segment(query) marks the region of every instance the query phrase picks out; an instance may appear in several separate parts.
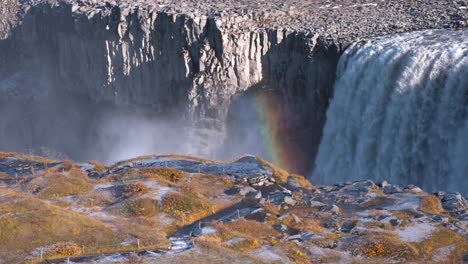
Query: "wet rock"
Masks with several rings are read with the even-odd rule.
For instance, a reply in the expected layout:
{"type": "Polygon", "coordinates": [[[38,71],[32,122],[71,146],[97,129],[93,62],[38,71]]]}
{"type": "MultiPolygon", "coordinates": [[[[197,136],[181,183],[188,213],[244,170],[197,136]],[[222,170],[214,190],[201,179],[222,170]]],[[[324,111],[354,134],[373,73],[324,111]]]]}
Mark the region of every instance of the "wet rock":
{"type": "Polygon", "coordinates": [[[241,187],[239,191],[239,194],[243,196],[245,196],[249,193],[254,192],[258,191],[257,190],[249,186],[243,186],[245,187],[241,187]]]}
{"type": "Polygon", "coordinates": [[[309,241],[315,235],[314,232],[307,232],[303,234],[299,234],[288,237],[288,240],[291,241],[295,240],[301,242],[309,241]]]}
{"type": "Polygon", "coordinates": [[[238,193],[239,193],[239,188],[237,187],[232,187],[224,191],[225,194],[230,195],[234,195],[238,193]]]}
{"type": "Polygon", "coordinates": [[[327,205],[321,202],[317,201],[310,201],[309,203],[310,207],[315,208],[321,209],[326,207],[327,205]]]}
{"type": "Polygon", "coordinates": [[[286,196],[283,192],[277,191],[272,193],[271,193],[267,196],[267,200],[271,203],[277,205],[281,205],[283,203],[286,196]]]}
{"type": "Polygon", "coordinates": [[[401,222],[401,221],[395,218],[391,219],[390,218],[389,223],[393,226],[398,226],[401,222]]]}
{"type": "Polygon", "coordinates": [[[340,191],[344,192],[359,193],[367,193],[376,188],[377,186],[374,182],[370,180],[365,180],[367,181],[362,181],[356,182],[341,189],[340,191]]]}
{"type": "Polygon", "coordinates": [[[397,185],[390,184],[386,185],[386,186],[382,188],[382,191],[386,194],[390,194],[401,193],[403,190],[397,185]]]}
{"type": "Polygon", "coordinates": [[[340,223],[338,219],[336,218],[331,218],[327,220],[323,223],[323,225],[325,228],[334,229],[339,229],[340,227],[340,223]]]}
{"type": "Polygon", "coordinates": [[[332,204],[328,206],[327,209],[327,210],[336,215],[340,214],[340,208],[334,204],[332,204]]]}
{"type": "Polygon", "coordinates": [[[453,213],[462,214],[468,209],[468,203],[466,200],[460,193],[456,192],[451,192],[453,193],[444,194],[440,196],[442,204],[442,207],[449,212],[453,213]]]}
{"type": "Polygon", "coordinates": [[[348,233],[352,231],[352,229],[356,226],[358,221],[354,220],[350,220],[345,222],[341,225],[341,228],[340,228],[342,232],[348,233]]]}
{"type": "Polygon", "coordinates": [[[260,191],[252,191],[248,193],[244,196],[247,198],[259,199],[262,198],[262,195],[260,191]]]}
{"type": "Polygon", "coordinates": [[[254,220],[262,223],[266,221],[267,214],[263,211],[259,211],[257,212],[253,212],[253,213],[246,216],[245,215],[245,219],[254,220]]]}
{"type": "Polygon", "coordinates": [[[433,217],[432,215],[432,220],[438,222],[444,223],[448,223],[449,222],[449,218],[447,217],[445,217],[441,215],[434,215],[433,217]]]}
{"type": "Polygon", "coordinates": [[[283,233],[287,231],[287,229],[288,229],[286,225],[282,224],[276,224],[272,226],[274,227],[273,228],[283,233]]]}

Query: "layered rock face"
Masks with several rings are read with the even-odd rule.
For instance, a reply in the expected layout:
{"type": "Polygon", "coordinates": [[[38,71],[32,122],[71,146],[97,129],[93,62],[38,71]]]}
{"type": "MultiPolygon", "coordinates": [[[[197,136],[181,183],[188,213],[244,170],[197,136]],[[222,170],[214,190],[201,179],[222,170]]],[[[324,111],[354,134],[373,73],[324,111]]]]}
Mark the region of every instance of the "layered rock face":
{"type": "MultiPolygon", "coordinates": [[[[435,27],[457,27],[465,25],[467,15],[463,3],[422,1],[409,4],[396,1],[375,2],[355,1],[343,1],[332,4],[325,1],[283,3],[279,1],[260,3],[249,1],[158,2],[132,1],[105,2],[89,1],[24,1],[20,3],[8,0],[1,19],[0,34],[4,40],[0,42],[2,63],[0,81],[2,112],[11,114],[2,121],[0,147],[18,151],[43,145],[50,146],[79,159],[87,158],[116,159],[124,156],[109,156],[109,153],[124,152],[141,141],[146,147],[129,152],[127,156],[151,152],[179,152],[226,156],[240,154],[225,143],[227,134],[236,146],[243,142],[243,134],[252,125],[239,120],[239,116],[251,115],[230,102],[248,96],[245,91],[258,90],[260,94],[272,89],[281,99],[282,108],[290,114],[280,119],[281,125],[300,132],[297,136],[286,141],[305,142],[300,150],[310,161],[315,156],[325,118],[325,113],[332,91],[337,61],[344,48],[356,38],[435,27]]],[[[310,168],[306,166],[292,171],[305,172],[310,168]]]]}

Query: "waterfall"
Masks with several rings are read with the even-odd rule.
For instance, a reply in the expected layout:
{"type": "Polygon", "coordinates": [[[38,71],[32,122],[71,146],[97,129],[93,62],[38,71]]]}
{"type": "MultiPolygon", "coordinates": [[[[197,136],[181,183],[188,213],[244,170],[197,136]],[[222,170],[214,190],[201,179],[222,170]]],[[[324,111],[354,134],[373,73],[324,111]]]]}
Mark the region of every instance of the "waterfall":
{"type": "Polygon", "coordinates": [[[339,62],[333,97],[326,115],[327,119],[314,170],[311,180],[329,184],[338,181],[357,180],[361,179],[386,180],[398,184],[413,184],[424,187],[427,191],[452,190],[468,193],[468,29],[456,31],[432,30],[384,37],[369,41],[357,42],[345,51],[339,62]]]}

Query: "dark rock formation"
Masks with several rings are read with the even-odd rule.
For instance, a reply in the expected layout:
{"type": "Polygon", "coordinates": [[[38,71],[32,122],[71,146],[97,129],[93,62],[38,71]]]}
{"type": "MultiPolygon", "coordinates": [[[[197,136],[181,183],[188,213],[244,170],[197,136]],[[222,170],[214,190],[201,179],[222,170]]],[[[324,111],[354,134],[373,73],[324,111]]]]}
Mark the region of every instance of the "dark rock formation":
{"type": "MultiPolygon", "coordinates": [[[[2,112],[14,113],[0,123],[0,133],[5,140],[0,141],[0,147],[20,151],[45,145],[58,149],[75,158],[97,158],[112,160],[124,157],[107,155],[121,150],[107,147],[111,144],[123,149],[129,148],[116,142],[125,141],[128,135],[117,132],[127,126],[138,127],[126,121],[141,118],[146,125],[137,128],[158,135],[158,143],[148,142],[148,149],[133,152],[182,152],[225,157],[249,151],[259,152],[256,146],[249,148],[241,145],[244,133],[250,129],[249,120],[241,102],[250,92],[267,93],[273,91],[280,99],[282,111],[288,113],[277,122],[286,129],[299,132],[285,140],[297,147],[298,163],[285,165],[298,172],[304,172],[308,170],[316,153],[325,120],[325,112],[331,95],[337,61],[344,48],[352,42],[360,38],[421,29],[464,26],[467,16],[462,4],[449,1],[419,1],[415,3],[400,1],[339,1],[332,4],[325,1],[264,2],[250,1],[105,1],[20,1],[9,0],[0,9],[0,60],[0,96],[2,112]],[[169,138],[166,145],[159,142],[159,138],[169,138]],[[127,116],[113,122],[115,116],[127,116]],[[226,137],[230,137],[229,144],[223,144],[226,137]],[[99,135],[112,140],[105,142],[99,135]],[[78,151],[76,145],[84,146],[78,151]],[[154,127],[155,122],[163,126],[154,127]],[[237,103],[231,104],[235,97],[237,103]]],[[[135,131],[134,141],[148,140],[135,131]]]]}

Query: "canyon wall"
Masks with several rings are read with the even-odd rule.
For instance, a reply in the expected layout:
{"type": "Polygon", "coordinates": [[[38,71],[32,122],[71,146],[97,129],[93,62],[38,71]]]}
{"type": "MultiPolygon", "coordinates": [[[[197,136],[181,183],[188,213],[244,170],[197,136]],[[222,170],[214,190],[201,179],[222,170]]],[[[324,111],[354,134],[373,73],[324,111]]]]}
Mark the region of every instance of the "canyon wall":
{"type": "Polygon", "coordinates": [[[4,115],[0,122],[0,149],[22,151],[44,146],[56,149],[75,159],[97,159],[109,162],[139,154],[177,152],[224,158],[249,152],[262,155],[295,172],[305,173],[311,170],[325,123],[325,113],[333,92],[336,66],[340,55],[349,44],[360,38],[427,28],[464,26],[466,16],[460,4],[449,1],[422,1],[410,4],[396,0],[357,4],[346,1],[330,4],[325,1],[299,1],[287,4],[282,1],[261,2],[244,0],[236,1],[144,1],[125,0],[103,2],[88,0],[7,1],[0,9],[0,110],[4,115]],[[264,134],[251,129],[256,126],[275,127],[271,142],[261,142],[264,134]],[[258,96],[259,100],[254,100],[255,109],[250,109],[242,103],[258,96]],[[264,116],[262,125],[255,124],[257,115],[264,116]]]}
{"type": "MultiPolygon", "coordinates": [[[[188,141],[172,151],[212,156],[218,152],[226,137],[226,118],[232,98],[253,87],[261,87],[280,91],[287,104],[297,115],[296,120],[289,120],[289,126],[302,127],[306,124],[317,127],[323,126],[325,109],[330,95],[340,49],[332,42],[328,43],[313,35],[280,29],[272,30],[254,28],[256,22],[247,16],[227,17],[190,16],[138,9],[125,9],[115,6],[106,7],[101,12],[92,14],[79,14],[76,6],[65,4],[57,5],[41,4],[30,8],[23,14],[21,26],[16,27],[7,41],[14,44],[5,52],[16,56],[6,63],[10,69],[16,67],[12,74],[2,76],[4,111],[22,112],[31,111],[29,116],[14,117],[2,127],[5,138],[17,138],[1,145],[18,150],[26,146],[34,149],[34,141],[48,141],[43,122],[51,129],[59,129],[50,118],[66,120],[73,123],[64,125],[67,137],[58,141],[70,141],[70,133],[77,135],[75,140],[93,143],[92,135],[84,136],[89,129],[99,131],[99,122],[92,122],[106,108],[142,109],[167,120],[174,120],[179,131],[176,135],[180,141],[188,141]],[[19,128],[29,136],[15,137],[12,133],[19,128]],[[44,108],[44,104],[51,108],[62,105],[51,113],[44,108]],[[313,111],[305,110],[309,105],[314,105],[313,111]],[[34,132],[29,131],[31,126],[37,127],[34,132]],[[30,119],[26,124],[20,120],[30,119]]],[[[317,145],[321,134],[305,137],[317,145]]],[[[224,157],[240,154],[226,149],[224,157]]],[[[74,155],[71,142],[66,151],[74,155]]],[[[54,142],[53,146],[60,148],[62,143],[54,142]]],[[[85,157],[84,152],[77,157],[85,157]]]]}

